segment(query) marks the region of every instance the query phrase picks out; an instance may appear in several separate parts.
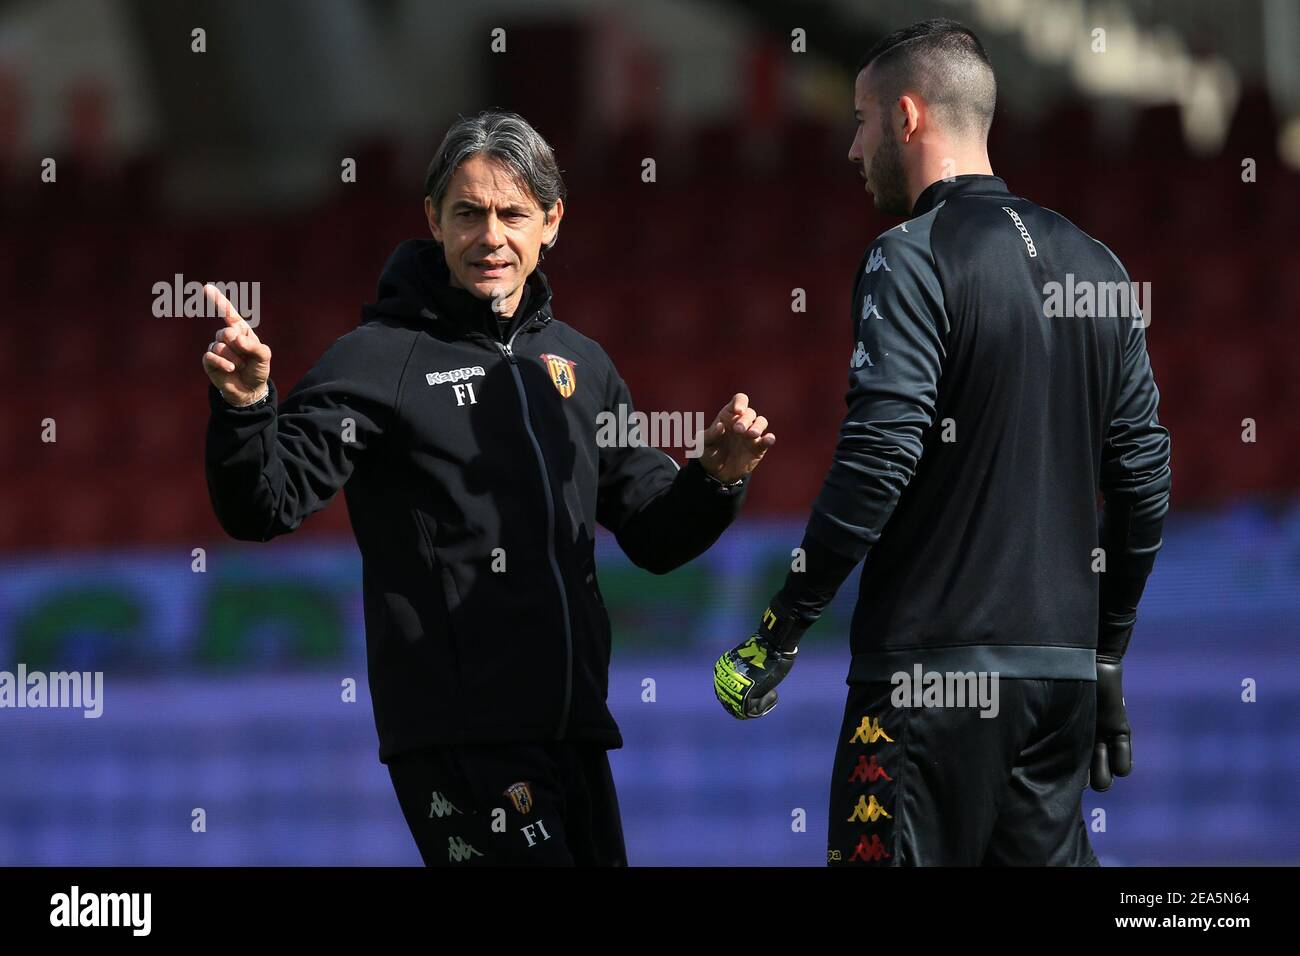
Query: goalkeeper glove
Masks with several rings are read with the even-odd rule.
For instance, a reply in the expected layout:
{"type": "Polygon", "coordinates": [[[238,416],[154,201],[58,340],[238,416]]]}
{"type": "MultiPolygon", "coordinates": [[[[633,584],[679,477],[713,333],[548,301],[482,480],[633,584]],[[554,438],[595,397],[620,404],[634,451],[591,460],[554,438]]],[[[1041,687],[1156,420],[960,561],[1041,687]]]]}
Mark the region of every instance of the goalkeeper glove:
{"type": "Polygon", "coordinates": [[[793,666],[797,652],[797,644],[809,625],[782,607],[775,599],[765,611],[756,630],[748,640],[722,655],[715,664],[714,679],[715,695],[726,711],[738,719],[762,717],[771,711],[777,704],[777,687],[793,666]]]}
{"type": "Polygon", "coordinates": [[[1097,792],[1107,791],[1112,784],[1114,776],[1127,776],[1132,770],[1131,732],[1126,713],[1122,685],[1122,666],[1120,658],[1098,654],[1096,663],[1097,673],[1096,691],[1097,699],[1097,713],[1093,755],[1090,771],[1090,786],[1097,792]]]}

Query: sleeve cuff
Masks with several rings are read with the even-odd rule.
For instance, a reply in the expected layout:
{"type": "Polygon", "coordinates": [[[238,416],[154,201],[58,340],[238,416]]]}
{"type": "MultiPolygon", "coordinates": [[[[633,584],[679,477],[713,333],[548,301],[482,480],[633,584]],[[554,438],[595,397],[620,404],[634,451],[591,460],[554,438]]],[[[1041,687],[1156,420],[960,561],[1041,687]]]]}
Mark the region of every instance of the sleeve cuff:
{"type": "Polygon", "coordinates": [[[276,389],[273,381],[268,380],[268,390],[266,396],[256,402],[246,406],[235,406],[228,402],[214,384],[209,383],[208,394],[210,408],[215,412],[229,413],[236,415],[253,413],[276,407],[277,401],[276,389]]]}
{"type": "Polygon", "coordinates": [[[689,460],[683,471],[687,472],[691,479],[709,492],[720,497],[735,497],[744,493],[748,485],[749,475],[744,476],[729,484],[724,483],[715,478],[704,469],[698,457],[689,460]]]}

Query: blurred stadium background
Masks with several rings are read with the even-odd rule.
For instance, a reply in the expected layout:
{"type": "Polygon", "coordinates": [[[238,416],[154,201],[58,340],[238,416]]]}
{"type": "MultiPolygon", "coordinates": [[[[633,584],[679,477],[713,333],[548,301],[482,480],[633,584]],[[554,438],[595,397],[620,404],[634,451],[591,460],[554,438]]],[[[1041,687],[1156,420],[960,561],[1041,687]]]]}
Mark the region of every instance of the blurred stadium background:
{"type": "Polygon", "coordinates": [[[199,364],[213,321],[152,316],[153,284],[174,278],[261,282],[261,335],[275,350],[275,378],[286,390],[358,316],[393,245],[423,232],[422,172],[449,119],[485,108],[517,109],[554,143],[571,195],[560,243],[545,261],[559,317],[605,344],[643,410],[714,411],[734,390],[748,391],[779,437],[737,526],[705,557],[664,579],[634,569],[607,537],[600,542],[602,586],[616,618],[611,704],[628,744],[613,757],[633,864],[821,864],[827,778],[841,707],[855,575],[817,628],[772,717],[741,726],[712,701],[711,661],[747,632],[781,576],[830,457],[843,402],[850,276],[868,241],[884,228],[849,165],[851,64],[881,34],[924,16],[953,15],[977,29],[999,70],[999,111],[990,142],[994,169],[1017,192],[1061,212],[1116,250],[1135,280],[1151,283],[1149,346],[1174,450],[1174,510],[1126,664],[1137,773],[1103,795],[1085,792],[1084,812],[1107,811],[1093,844],[1108,864],[1285,863],[1300,861],[1300,680],[1296,643],[1300,606],[1300,361],[1295,324],[1300,312],[1300,2],[1097,2],[1078,0],[734,2],[476,2],[12,0],[0,3],[0,395],[0,670],[104,670],[104,716],[88,721],[78,711],[0,710],[0,864],[416,864],[419,860],[380,763],[365,684],[358,556],[339,500],[290,537],[257,547],[228,541],[210,513],[202,467],[206,380],[199,364]],[[340,681],[357,679],[358,702],[340,702],[340,681]],[[1258,681],[1258,703],[1241,703],[1244,679],[1258,681]],[[207,810],[207,832],[190,832],[194,807],[207,810]],[[656,159],[657,182],[642,182],[642,159],[656,159]],[[57,160],[57,182],[41,181],[43,159],[57,160]],[[356,183],[340,181],[345,158],[357,160],[356,183]],[[793,289],[806,290],[807,312],[791,312],[793,289]],[[41,441],[43,419],[57,422],[57,443],[41,441]],[[193,29],[206,30],[206,53],[191,52],[193,29]],[[493,28],[505,29],[506,52],[490,51],[493,28]],[[206,549],[206,573],[191,571],[194,548],[206,549]],[[1255,421],[1257,441],[1242,442],[1243,419],[1255,421]],[[656,701],[642,701],[644,678],[656,680],[656,701]]]}

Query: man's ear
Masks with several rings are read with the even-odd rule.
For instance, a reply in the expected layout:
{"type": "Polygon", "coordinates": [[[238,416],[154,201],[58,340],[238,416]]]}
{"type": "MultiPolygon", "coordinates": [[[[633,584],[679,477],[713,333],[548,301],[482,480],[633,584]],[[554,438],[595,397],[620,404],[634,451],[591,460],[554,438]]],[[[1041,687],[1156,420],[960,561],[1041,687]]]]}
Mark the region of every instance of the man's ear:
{"type": "Polygon", "coordinates": [[[432,235],[437,242],[442,243],[443,239],[442,235],[442,231],[437,218],[437,211],[431,197],[426,196],[424,202],[424,207],[429,227],[432,235]]]}
{"type": "Polygon", "coordinates": [[[548,248],[554,244],[560,223],[564,213],[564,204],[562,199],[557,199],[555,204],[548,214],[546,223],[543,230],[543,246],[548,248]]]}
{"type": "Polygon", "coordinates": [[[917,132],[920,122],[920,108],[916,99],[909,95],[901,95],[898,101],[898,106],[902,114],[902,129],[899,138],[904,143],[909,142],[912,135],[917,132]]]}

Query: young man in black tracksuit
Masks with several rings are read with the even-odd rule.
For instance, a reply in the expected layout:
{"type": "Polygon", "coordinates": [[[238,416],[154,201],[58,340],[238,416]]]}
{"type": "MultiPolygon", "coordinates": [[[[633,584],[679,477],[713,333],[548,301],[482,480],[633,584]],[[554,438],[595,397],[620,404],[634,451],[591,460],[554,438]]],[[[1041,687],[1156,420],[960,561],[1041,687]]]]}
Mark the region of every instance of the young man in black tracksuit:
{"type": "Polygon", "coordinates": [[[392,255],[358,329],[340,338],[281,402],[269,377],[270,351],[214,289],[209,293],[228,321],[203,358],[212,383],[206,461],[211,500],[223,528],[235,538],[262,541],[292,531],[342,487],[362,559],[368,669],[380,750],[426,864],[626,864],[618,807],[605,751],[623,744],[606,704],[611,626],[597,582],[594,555],[595,524],[605,525],[636,565],[664,574],[706,551],[739,512],[751,470],[775,440],[743,394],[734,396],[703,436],[703,453],[682,467],[654,447],[598,442],[598,415],[633,409],[627,387],[600,346],[554,317],[549,285],[535,263],[555,238],[563,208],[563,185],[549,147],[518,115],[497,113],[461,120],[448,134],[430,168],[425,207],[435,239],[405,241],[392,255]]]}
{"type": "Polygon", "coordinates": [[[1121,663],[1160,541],[1170,490],[1170,438],[1157,419],[1158,396],[1145,346],[1146,318],[1134,306],[1127,273],[1112,253],[1061,216],[1013,194],[989,167],[985,145],[995,98],[994,76],[977,38],[952,20],[920,23],[884,38],[861,64],[854,91],[859,127],[850,154],[882,211],[908,219],[871,242],[858,268],[851,308],[848,408],[831,468],[805,531],[805,570],[791,572],[750,640],[722,656],[714,669],[717,694],[727,711],[744,720],[770,712],[803,633],[857,565],[864,565],[851,632],[850,688],[832,771],[827,862],[848,865],[1097,865],[1081,814],[1082,789],[1105,790],[1132,767],[1131,746],[1121,684],[1121,663]],[[1099,487],[1106,499],[1100,528],[1096,508],[1099,487]]]}

